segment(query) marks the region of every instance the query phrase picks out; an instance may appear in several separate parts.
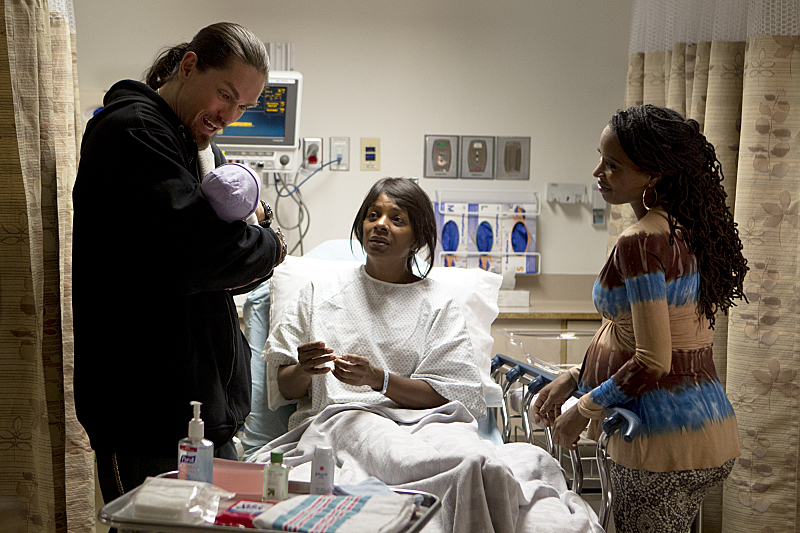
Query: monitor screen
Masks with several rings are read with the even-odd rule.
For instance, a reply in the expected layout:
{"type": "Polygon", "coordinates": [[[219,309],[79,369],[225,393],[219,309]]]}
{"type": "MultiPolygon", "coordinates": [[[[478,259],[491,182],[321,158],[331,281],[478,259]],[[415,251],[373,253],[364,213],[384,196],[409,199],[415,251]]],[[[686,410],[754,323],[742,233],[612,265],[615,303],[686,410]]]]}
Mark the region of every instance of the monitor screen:
{"type": "Polygon", "coordinates": [[[263,90],[255,107],[247,110],[237,122],[232,123],[222,132],[218,133],[215,142],[219,144],[228,144],[262,146],[276,146],[297,147],[297,140],[302,76],[294,72],[275,72],[270,74],[267,86],[263,90]]]}

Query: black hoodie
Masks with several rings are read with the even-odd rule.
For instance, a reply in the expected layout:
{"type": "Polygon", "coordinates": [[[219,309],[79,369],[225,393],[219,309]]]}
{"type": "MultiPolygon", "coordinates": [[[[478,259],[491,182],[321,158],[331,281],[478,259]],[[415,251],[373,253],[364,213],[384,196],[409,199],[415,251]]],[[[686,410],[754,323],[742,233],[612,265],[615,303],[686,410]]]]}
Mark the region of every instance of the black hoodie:
{"type": "Polygon", "coordinates": [[[147,85],[129,80],[116,83],[107,93],[102,111],[90,120],[82,141],[81,159],[74,188],[73,299],[75,342],[75,399],[78,419],[87,431],[94,449],[158,455],[177,454],[177,440],[187,436],[191,400],[201,401],[206,436],[218,447],[229,441],[250,411],[250,350],[239,327],[231,289],[250,286],[268,277],[280,253],[279,241],[272,230],[237,222],[221,221],[201,193],[197,162],[197,147],[187,129],[166,102],[147,85]]]}

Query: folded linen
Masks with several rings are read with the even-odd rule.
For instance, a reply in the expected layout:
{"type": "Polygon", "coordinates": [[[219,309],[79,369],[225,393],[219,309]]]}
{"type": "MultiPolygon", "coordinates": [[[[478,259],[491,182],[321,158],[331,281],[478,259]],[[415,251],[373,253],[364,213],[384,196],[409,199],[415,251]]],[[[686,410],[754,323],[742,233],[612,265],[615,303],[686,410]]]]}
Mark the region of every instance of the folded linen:
{"type": "Polygon", "coordinates": [[[376,531],[380,533],[394,533],[402,530],[412,518],[414,503],[412,495],[382,494],[367,496],[297,496],[276,505],[254,519],[253,524],[258,528],[307,533],[362,533],[366,531],[376,531]]]}
{"type": "Polygon", "coordinates": [[[168,478],[147,477],[143,485],[136,490],[129,502],[120,512],[120,516],[128,516],[130,512],[134,518],[139,518],[160,520],[180,524],[193,524],[214,523],[220,500],[232,498],[236,495],[206,482],[168,478]]]}

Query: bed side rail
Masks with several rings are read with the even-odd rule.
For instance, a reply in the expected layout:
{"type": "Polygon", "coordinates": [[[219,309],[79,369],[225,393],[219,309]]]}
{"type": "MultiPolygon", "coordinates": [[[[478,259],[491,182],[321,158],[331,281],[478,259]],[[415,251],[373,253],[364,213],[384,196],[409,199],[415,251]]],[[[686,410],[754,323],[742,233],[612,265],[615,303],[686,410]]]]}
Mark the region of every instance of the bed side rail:
{"type": "MultiPolygon", "coordinates": [[[[534,396],[545,386],[559,376],[550,369],[519,361],[502,354],[497,354],[491,361],[491,373],[494,378],[504,366],[511,367],[504,375],[505,381],[504,392],[515,382],[526,375],[530,380],[526,387],[525,395],[534,396]]],[[[638,416],[631,411],[621,407],[611,407],[607,409],[608,415],[602,425],[604,432],[610,436],[621,430],[623,439],[627,442],[631,442],[638,432],[640,424],[638,416]]],[[[582,395],[577,391],[572,395],[577,398],[582,395]]]]}
{"type": "MultiPolygon", "coordinates": [[[[556,378],[558,374],[551,366],[525,363],[499,353],[491,361],[491,375],[499,383],[500,374],[505,366],[509,368],[503,376],[503,395],[505,400],[512,385],[523,378],[529,379],[523,397],[521,413],[526,441],[532,443],[529,412],[534,396],[545,386],[556,378]]],[[[610,517],[612,499],[607,449],[609,438],[619,431],[625,442],[631,442],[638,432],[641,424],[638,416],[631,411],[621,407],[611,407],[606,410],[607,415],[602,424],[603,432],[599,438],[596,452],[602,495],[602,501],[599,518],[602,526],[606,530],[610,517]]],[[[583,488],[583,468],[577,451],[570,450],[570,457],[574,475],[571,489],[580,495],[583,488]]],[[[504,429],[503,436],[504,442],[508,442],[510,429],[508,408],[505,401],[500,405],[504,429]]],[[[557,458],[557,452],[553,444],[550,428],[544,428],[546,445],[550,454],[557,458]]],[[[572,396],[581,397],[580,393],[576,391],[572,396]]]]}

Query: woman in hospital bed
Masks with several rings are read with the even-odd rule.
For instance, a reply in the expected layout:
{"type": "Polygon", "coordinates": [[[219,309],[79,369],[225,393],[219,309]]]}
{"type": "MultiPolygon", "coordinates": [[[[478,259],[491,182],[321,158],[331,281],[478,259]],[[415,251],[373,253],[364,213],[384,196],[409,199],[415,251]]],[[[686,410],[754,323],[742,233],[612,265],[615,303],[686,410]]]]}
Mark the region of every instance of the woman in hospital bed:
{"type": "Polygon", "coordinates": [[[367,195],[355,219],[352,232],[366,251],[366,264],[325,274],[313,279],[285,309],[280,323],[272,330],[265,352],[270,408],[275,409],[285,402],[297,401],[297,411],[290,417],[288,433],[263,447],[249,459],[266,463],[271,449],[282,448],[286,463],[293,466],[292,479],[309,480],[310,470],[308,463],[316,445],[332,445],[337,459],[337,484],[355,484],[373,476],[390,486],[428,491],[442,498],[443,507],[426,531],[601,531],[593,512],[577,495],[568,491],[558,464],[543,451],[528,444],[494,445],[478,438],[476,418],[484,418],[486,411],[480,376],[472,354],[472,345],[459,307],[444,287],[428,277],[429,266],[418,277],[412,269],[417,251],[426,247],[429,265],[436,242],[436,228],[430,199],[416,183],[400,177],[377,181],[367,195]]]}
{"type": "Polygon", "coordinates": [[[290,429],[304,419],[317,414],[328,405],[352,402],[378,403],[387,398],[403,408],[436,408],[450,401],[459,401],[477,418],[484,418],[486,411],[479,373],[473,358],[469,335],[458,306],[441,285],[425,277],[431,267],[420,277],[411,272],[417,251],[424,246],[432,251],[436,243],[436,227],[432,208],[425,192],[409,179],[382,179],[372,189],[362,204],[353,226],[353,235],[362,243],[367,257],[365,266],[314,282],[303,290],[295,308],[287,310],[269,345],[268,366],[280,365],[277,376],[280,394],[288,400],[298,400],[298,409],[290,419],[290,429]]]}

